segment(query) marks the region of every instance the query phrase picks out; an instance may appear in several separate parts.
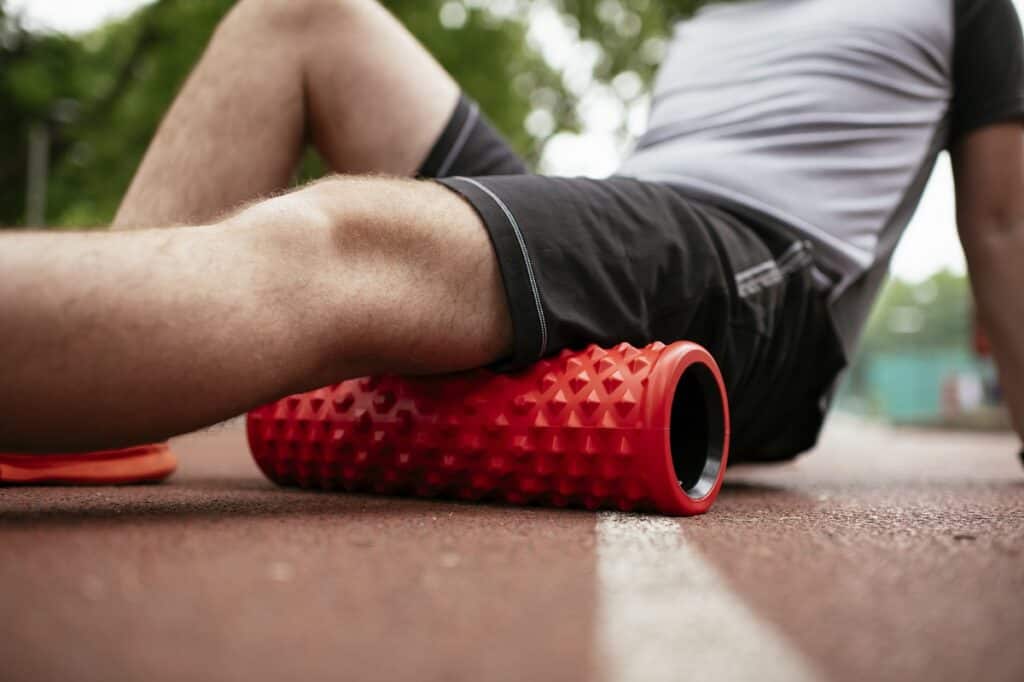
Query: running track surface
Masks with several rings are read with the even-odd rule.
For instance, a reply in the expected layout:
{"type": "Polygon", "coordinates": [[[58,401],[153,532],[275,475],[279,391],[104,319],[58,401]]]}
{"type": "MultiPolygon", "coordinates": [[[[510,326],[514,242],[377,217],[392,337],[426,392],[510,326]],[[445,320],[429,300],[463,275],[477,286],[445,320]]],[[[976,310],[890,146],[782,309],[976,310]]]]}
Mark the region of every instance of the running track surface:
{"type": "Polygon", "coordinates": [[[0,680],[236,680],[243,682],[302,680],[474,681],[479,680],[873,680],[1024,680],[1024,481],[1012,437],[894,430],[840,418],[832,422],[818,451],[792,464],[766,469],[733,469],[716,507],[704,518],[682,519],[507,508],[280,490],[264,480],[250,461],[239,422],[175,441],[181,470],[165,485],[121,488],[0,488],[0,680]]]}

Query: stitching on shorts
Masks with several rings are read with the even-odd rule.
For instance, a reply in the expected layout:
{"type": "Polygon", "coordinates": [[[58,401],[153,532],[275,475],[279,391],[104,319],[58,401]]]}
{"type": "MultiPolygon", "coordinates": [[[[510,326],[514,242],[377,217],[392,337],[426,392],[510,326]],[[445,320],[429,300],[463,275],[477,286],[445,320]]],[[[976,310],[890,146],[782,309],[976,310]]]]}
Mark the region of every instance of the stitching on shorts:
{"type": "Polygon", "coordinates": [[[516,219],[506,204],[490,189],[474,179],[460,176],[453,179],[467,182],[477,187],[484,192],[497,204],[504,214],[512,227],[522,254],[531,288],[540,325],[541,341],[538,357],[542,357],[546,353],[548,341],[548,334],[546,320],[541,302],[539,288],[534,273],[531,259],[527,250],[525,240],[516,219]]]}
{"type": "Polygon", "coordinates": [[[738,283],[755,276],[766,270],[772,269],[777,266],[776,260],[770,260],[742,272],[736,275],[735,278],[738,283]]]}
{"type": "Polygon", "coordinates": [[[455,142],[442,163],[437,172],[437,177],[443,177],[451,167],[454,162],[458,157],[466,143],[479,115],[479,108],[474,102],[455,142]]]}
{"type": "Polygon", "coordinates": [[[803,242],[795,242],[779,257],[777,261],[774,258],[760,264],[752,267],[735,275],[736,282],[740,282],[763,271],[780,265],[797,254],[805,248],[803,242]]]}
{"type": "Polygon", "coordinates": [[[775,266],[756,277],[751,278],[738,284],[738,293],[740,297],[746,298],[764,289],[781,283],[786,276],[812,261],[810,255],[805,253],[800,257],[794,257],[784,264],[775,266]]]}
{"type": "Polygon", "coordinates": [[[748,297],[768,287],[776,285],[782,282],[785,276],[812,262],[812,258],[804,242],[797,242],[788,249],[778,261],[769,261],[737,275],[736,280],[738,295],[742,298],[748,297]]]}

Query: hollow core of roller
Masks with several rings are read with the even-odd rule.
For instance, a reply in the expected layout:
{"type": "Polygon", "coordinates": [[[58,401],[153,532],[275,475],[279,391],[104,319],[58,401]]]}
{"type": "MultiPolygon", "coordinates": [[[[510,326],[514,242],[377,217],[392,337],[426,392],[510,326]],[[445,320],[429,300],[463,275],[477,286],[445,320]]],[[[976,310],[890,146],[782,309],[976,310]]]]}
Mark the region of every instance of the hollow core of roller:
{"type": "Polygon", "coordinates": [[[720,390],[715,378],[708,366],[698,362],[686,367],[675,388],[670,406],[669,439],[673,466],[680,486],[685,495],[694,501],[707,497],[714,487],[723,463],[726,427],[720,390]]]}

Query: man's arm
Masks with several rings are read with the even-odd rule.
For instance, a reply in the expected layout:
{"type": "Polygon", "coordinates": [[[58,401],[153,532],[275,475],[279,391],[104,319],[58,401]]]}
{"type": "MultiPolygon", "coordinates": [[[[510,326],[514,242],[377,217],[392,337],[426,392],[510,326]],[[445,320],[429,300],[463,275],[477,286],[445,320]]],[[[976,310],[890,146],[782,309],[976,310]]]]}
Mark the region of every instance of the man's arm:
{"type": "Polygon", "coordinates": [[[0,449],[50,450],[113,447],[155,440],[216,423],[280,396],[379,371],[436,372],[465,369],[493,362],[511,349],[512,332],[503,286],[489,239],[474,209],[448,190],[432,183],[378,179],[332,179],[255,205],[215,225],[129,232],[83,233],[13,233],[0,236],[0,449]]]}
{"type": "Polygon", "coordinates": [[[952,153],[956,185],[957,217],[960,237],[967,259],[971,282],[981,321],[990,338],[1001,381],[1017,433],[1024,439],[1024,126],[1017,123],[1007,123],[983,128],[965,135],[954,147],[952,153]]]}

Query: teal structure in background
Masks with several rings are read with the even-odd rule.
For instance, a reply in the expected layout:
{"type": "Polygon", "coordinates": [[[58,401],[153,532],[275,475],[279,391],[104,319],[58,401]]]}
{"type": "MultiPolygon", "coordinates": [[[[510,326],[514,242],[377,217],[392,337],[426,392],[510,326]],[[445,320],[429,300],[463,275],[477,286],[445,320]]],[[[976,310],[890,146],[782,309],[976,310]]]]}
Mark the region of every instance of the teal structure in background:
{"type": "Polygon", "coordinates": [[[950,381],[958,377],[962,380],[974,378],[980,386],[990,374],[990,366],[985,360],[977,358],[966,349],[953,348],[910,351],[877,352],[860,358],[839,393],[838,402],[841,409],[882,416],[894,423],[936,423],[944,417],[950,381]]]}

